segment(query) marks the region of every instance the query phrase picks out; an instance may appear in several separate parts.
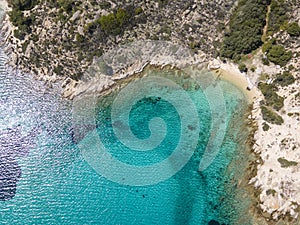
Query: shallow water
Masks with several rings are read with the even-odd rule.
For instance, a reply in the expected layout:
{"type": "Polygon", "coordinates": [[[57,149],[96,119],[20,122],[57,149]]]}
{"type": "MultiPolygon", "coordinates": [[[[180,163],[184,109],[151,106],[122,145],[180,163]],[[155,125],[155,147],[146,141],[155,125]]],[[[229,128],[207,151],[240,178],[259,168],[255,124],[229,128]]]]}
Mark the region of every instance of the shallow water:
{"type": "MultiPolygon", "coordinates": [[[[86,160],[79,147],[74,141],[74,135],[72,119],[72,103],[61,99],[58,88],[50,89],[41,82],[36,81],[28,75],[23,75],[4,67],[4,54],[0,48],[0,138],[1,144],[0,155],[0,224],[196,224],[203,225],[214,219],[225,224],[251,224],[251,218],[246,215],[249,205],[249,199],[238,198],[245,193],[237,188],[237,177],[247,161],[244,144],[248,132],[242,125],[247,106],[245,97],[238,89],[228,83],[220,81],[226,104],[226,136],[216,157],[210,166],[202,172],[197,171],[209,138],[212,117],[209,108],[209,102],[201,89],[190,86],[186,91],[194,103],[200,119],[200,131],[196,149],[191,158],[174,176],[161,182],[145,186],[131,186],[113,182],[95,171],[86,160]]],[[[147,139],[151,134],[148,125],[152,117],[160,117],[165,121],[167,128],[166,137],[153,151],[133,151],[118,140],[114,134],[110,114],[113,100],[116,93],[104,99],[99,99],[97,107],[97,132],[103,143],[113,157],[127,164],[142,166],[158,163],[168,157],[180,141],[181,116],[171,103],[163,99],[145,98],[136,103],[130,113],[130,123],[132,131],[139,139],[147,139]]],[[[150,174],[154,178],[158,174],[150,174]]],[[[157,173],[166,173],[158,170],[157,173]]],[[[89,138],[88,133],[84,138],[89,138]]]]}

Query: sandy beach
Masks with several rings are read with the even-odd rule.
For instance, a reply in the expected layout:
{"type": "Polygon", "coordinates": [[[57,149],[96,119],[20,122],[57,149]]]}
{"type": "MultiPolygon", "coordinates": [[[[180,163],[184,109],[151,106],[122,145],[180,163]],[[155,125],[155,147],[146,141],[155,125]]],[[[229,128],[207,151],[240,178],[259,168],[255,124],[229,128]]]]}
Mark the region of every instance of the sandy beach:
{"type": "Polygon", "coordinates": [[[262,97],[261,93],[260,92],[257,88],[257,87],[250,83],[249,82],[245,73],[241,73],[236,65],[232,63],[223,63],[220,61],[218,62],[220,67],[219,69],[214,69],[212,70],[217,76],[219,78],[227,81],[239,88],[245,95],[248,99],[250,104],[252,103],[256,100],[262,97]],[[251,90],[247,88],[251,85],[251,90]]]}

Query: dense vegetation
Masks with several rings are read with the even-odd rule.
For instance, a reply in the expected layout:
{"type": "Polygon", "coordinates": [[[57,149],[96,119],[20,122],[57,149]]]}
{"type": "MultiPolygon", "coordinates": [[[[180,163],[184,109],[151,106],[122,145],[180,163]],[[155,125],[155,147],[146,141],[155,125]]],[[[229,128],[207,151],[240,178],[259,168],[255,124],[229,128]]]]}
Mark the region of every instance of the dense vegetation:
{"type": "Polygon", "coordinates": [[[13,25],[17,27],[18,27],[18,29],[14,31],[14,36],[21,40],[23,40],[26,34],[30,33],[31,31],[31,26],[34,21],[34,17],[25,17],[22,11],[15,9],[14,9],[8,14],[10,15],[10,19],[13,25]]]}
{"type": "Polygon", "coordinates": [[[107,15],[100,16],[99,18],[85,26],[85,32],[88,37],[91,37],[96,34],[101,37],[102,40],[105,40],[108,36],[112,36],[123,35],[124,31],[130,29],[137,24],[141,24],[146,22],[146,17],[143,11],[140,7],[135,8],[133,7],[128,7],[126,8],[119,8],[113,12],[107,15]]]}
{"type": "Polygon", "coordinates": [[[289,11],[288,5],[285,0],[272,0],[270,5],[271,9],[269,17],[268,26],[268,34],[271,35],[275,32],[279,31],[281,27],[285,25],[286,24],[288,20],[288,14],[287,16],[288,9],[289,11]]]}
{"type": "Polygon", "coordinates": [[[287,86],[293,84],[295,81],[295,79],[293,75],[289,72],[286,71],[280,74],[277,74],[275,81],[274,79],[274,84],[277,84],[281,86],[287,86]]]}
{"type": "Polygon", "coordinates": [[[93,22],[89,23],[85,28],[85,31],[91,34],[94,33],[95,30],[99,28],[103,31],[105,35],[113,35],[115,36],[121,34],[128,25],[129,27],[131,20],[132,20],[134,15],[132,11],[128,11],[124,9],[120,8],[115,12],[111,13],[107,15],[102,16],[93,22]]]}
{"type": "Polygon", "coordinates": [[[24,10],[28,10],[32,9],[35,5],[37,5],[39,1],[37,0],[7,0],[7,1],[9,5],[10,6],[15,10],[23,11],[24,10]]]}
{"type": "Polygon", "coordinates": [[[272,46],[276,44],[276,40],[277,39],[273,38],[269,40],[264,43],[262,47],[262,52],[264,53],[268,53],[272,47],[272,46]]]}
{"type": "Polygon", "coordinates": [[[34,21],[34,17],[33,16],[29,17],[25,17],[23,11],[26,10],[32,9],[38,2],[38,0],[8,0],[8,4],[12,7],[12,11],[9,13],[10,19],[13,25],[17,27],[18,27],[18,29],[14,31],[14,36],[21,40],[23,40],[26,34],[29,34],[31,31],[31,27],[34,21]]]}
{"type": "Polygon", "coordinates": [[[262,47],[262,51],[267,55],[267,59],[263,59],[263,63],[267,65],[269,63],[266,61],[270,61],[277,65],[284,66],[289,62],[292,57],[292,53],[291,51],[287,51],[284,46],[280,45],[277,44],[275,39],[273,38],[264,43],[262,47]]]}
{"type": "Polygon", "coordinates": [[[265,104],[268,106],[272,107],[276,110],[279,111],[284,105],[284,98],[278,95],[276,92],[279,89],[273,84],[268,84],[260,82],[258,86],[259,88],[262,92],[265,98],[265,104]]]}
{"type": "MultiPolygon", "coordinates": [[[[273,109],[279,111],[284,105],[284,98],[280,96],[275,92],[278,91],[278,85],[283,86],[289,85],[293,83],[295,79],[290,72],[284,72],[276,75],[276,78],[272,84],[269,84],[260,82],[258,86],[265,98],[265,100],[261,102],[261,108],[264,120],[270,123],[280,125],[284,122],[282,117],[274,111],[273,110],[273,109]]],[[[263,127],[264,130],[268,130],[269,126],[265,123],[263,127]]]]}
{"type": "Polygon", "coordinates": [[[267,54],[269,60],[277,65],[284,66],[285,66],[292,57],[292,52],[290,51],[286,51],[284,47],[285,46],[279,45],[273,45],[267,54]]]}
{"type": "Polygon", "coordinates": [[[290,51],[286,51],[284,47],[284,46],[276,44],[276,40],[273,38],[264,43],[262,47],[262,51],[267,55],[269,61],[281,66],[285,66],[289,61],[292,57],[292,52],[290,51]]]}
{"type": "Polygon", "coordinates": [[[271,2],[268,0],[241,0],[238,5],[233,14],[230,21],[229,30],[225,33],[224,42],[220,53],[222,57],[230,58],[235,60],[239,60],[242,54],[246,54],[250,53],[262,45],[262,40],[263,29],[266,23],[266,19],[267,7],[271,2]]]}

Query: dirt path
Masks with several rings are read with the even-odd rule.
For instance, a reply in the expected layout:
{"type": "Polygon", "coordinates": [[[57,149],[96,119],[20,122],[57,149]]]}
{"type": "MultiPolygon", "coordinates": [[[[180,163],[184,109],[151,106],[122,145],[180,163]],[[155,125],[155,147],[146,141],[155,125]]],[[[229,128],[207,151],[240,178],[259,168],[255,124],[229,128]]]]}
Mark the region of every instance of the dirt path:
{"type": "Polygon", "coordinates": [[[268,25],[270,12],[271,10],[271,5],[268,5],[267,10],[266,20],[266,24],[263,30],[262,40],[264,43],[267,37],[268,25]]]}

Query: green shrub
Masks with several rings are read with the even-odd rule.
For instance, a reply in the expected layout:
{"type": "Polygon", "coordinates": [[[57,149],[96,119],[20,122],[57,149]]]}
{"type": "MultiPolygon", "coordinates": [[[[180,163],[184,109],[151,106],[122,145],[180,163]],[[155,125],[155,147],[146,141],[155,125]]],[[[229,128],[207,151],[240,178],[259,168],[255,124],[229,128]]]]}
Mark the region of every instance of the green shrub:
{"type": "Polygon", "coordinates": [[[38,42],[39,38],[39,36],[35,34],[32,34],[31,36],[31,40],[34,42],[38,42]]]}
{"type": "Polygon", "coordinates": [[[271,128],[270,127],[267,123],[264,122],[263,125],[262,129],[263,127],[263,131],[267,131],[271,128]]]}
{"type": "Polygon", "coordinates": [[[91,22],[87,24],[84,28],[84,32],[89,34],[93,34],[96,30],[99,25],[98,23],[94,21],[95,22],[91,22]]]}
{"type": "Polygon", "coordinates": [[[272,62],[276,64],[276,65],[285,66],[292,57],[292,52],[290,51],[286,51],[284,47],[281,45],[273,45],[269,51],[267,55],[268,55],[268,59],[272,62]]]}
{"type": "Polygon", "coordinates": [[[13,10],[18,10],[22,11],[24,10],[28,10],[32,9],[36,4],[37,6],[38,0],[9,0],[7,1],[10,6],[12,6],[13,10]]]}
{"type": "Polygon", "coordinates": [[[262,52],[264,53],[269,52],[269,51],[272,47],[272,46],[276,44],[276,39],[272,38],[272,39],[264,43],[262,47],[262,52]]]}
{"type": "Polygon", "coordinates": [[[25,41],[22,45],[22,52],[25,53],[28,46],[30,42],[31,41],[26,40],[28,41],[25,41]]]}
{"type": "Polygon", "coordinates": [[[282,86],[287,86],[293,84],[295,81],[295,79],[293,75],[289,72],[286,71],[280,74],[277,74],[276,79],[275,78],[274,83],[279,85],[282,86]]]}
{"type": "Polygon", "coordinates": [[[129,21],[131,16],[130,16],[128,12],[127,14],[127,11],[121,8],[119,8],[116,13],[115,16],[120,26],[122,27],[127,24],[128,24],[129,21]]]}
{"type": "Polygon", "coordinates": [[[270,63],[268,59],[263,57],[262,60],[262,62],[263,64],[268,66],[269,64],[270,66],[270,63]]]}
{"type": "Polygon", "coordinates": [[[243,63],[241,63],[241,65],[240,63],[238,67],[241,72],[247,72],[248,70],[247,66],[243,63]]]}
{"type": "Polygon", "coordinates": [[[9,16],[10,20],[14,26],[16,26],[18,29],[14,31],[14,36],[19,39],[22,40],[23,40],[26,35],[27,34],[31,32],[31,27],[34,21],[34,18],[32,17],[25,17],[22,11],[21,11],[14,9],[10,12],[9,11],[9,16]]]}
{"type": "Polygon", "coordinates": [[[289,161],[284,158],[278,158],[277,160],[281,165],[282,168],[287,168],[293,166],[297,166],[298,164],[297,162],[293,161],[289,161]]]}
{"type": "Polygon", "coordinates": [[[75,1],[73,0],[58,0],[58,2],[57,0],[58,4],[62,9],[68,13],[70,13],[75,6],[75,1]]]}
{"type": "Polygon", "coordinates": [[[277,192],[273,189],[268,189],[266,192],[267,195],[272,195],[274,197],[276,193],[277,192]]]}
{"type": "Polygon", "coordinates": [[[143,9],[140,7],[139,7],[135,9],[135,15],[139,15],[139,14],[143,13],[143,9]]]}
{"type": "Polygon", "coordinates": [[[101,28],[106,34],[111,35],[117,35],[122,33],[124,29],[124,28],[129,22],[131,16],[126,11],[126,10],[119,8],[116,13],[112,13],[104,16],[102,16],[95,22],[99,24],[101,28]]]}
{"type": "Polygon", "coordinates": [[[20,40],[24,40],[24,39],[26,35],[26,33],[20,30],[14,30],[14,37],[20,40]]]}
{"type": "Polygon", "coordinates": [[[288,19],[287,13],[289,10],[289,8],[287,2],[283,0],[272,0],[270,5],[271,9],[269,17],[268,25],[268,29],[269,33],[273,33],[279,31],[281,27],[288,19]]]}
{"type": "Polygon", "coordinates": [[[287,29],[287,33],[292,36],[299,36],[300,34],[300,28],[297,22],[294,22],[290,24],[289,25],[287,29]]]}
{"type": "Polygon", "coordinates": [[[291,71],[295,69],[296,68],[292,65],[289,65],[288,70],[291,71]]]}
{"type": "Polygon", "coordinates": [[[105,16],[101,16],[97,21],[98,24],[100,24],[101,28],[104,32],[108,34],[112,34],[116,35],[121,33],[122,29],[121,31],[120,23],[119,25],[117,18],[116,20],[115,14],[112,13],[105,16]]]}
{"type": "Polygon", "coordinates": [[[280,125],[284,122],[283,118],[278,114],[270,109],[269,109],[265,106],[261,106],[262,113],[263,117],[264,120],[270,123],[280,125]]]}
{"type": "Polygon", "coordinates": [[[53,69],[54,73],[58,74],[56,75],[61,75],[63,71],[63,67],[59,65],[53,69]]]}
{"type": "Polygon", "coordinates": [[[94,51],[96,52],[93,52],[94,56],[95,56],[99,57],[103,55],[103,49],[101,48],[98,49],[94,51]]]}
{"type": "Polygon", "coordinates": [[[106,1],[102,2],[100,2],[99,5],[101,9],[107,9],[111,8],[111,3],[106,1]]]}
{"type": "Polygon", "coordinates": [[[75,37],[77,42],[80,43],[84,42],[85,39],[83,38],[85,37],[79,34],[75,34],[77,35],[75,37]]]}
{"type": "Polygon", "coordinates": [[[275,110],[279,111],[284,105],[284,98],[278,95],[276,92],[278,90],[276,86],[273,84],[268,84],[260,82],[258,85],[259,88],[262,92],[264,96],[266,101],[266,105],[269,106],[273,107],[275,110]]]}
{"type": "Polygon", "coordinates": [[[24,18],[23,12],[19,10],[14,9],[10,12],[9,13],[10,20],[14,26],[17,26],[22,25],[24,18]]]}
{"type": "Polygon", "coordinates": [[[249,69],[253,72],[257,71],[256,70],[256,68],[257,67],[253,66],[249,69]]]}

